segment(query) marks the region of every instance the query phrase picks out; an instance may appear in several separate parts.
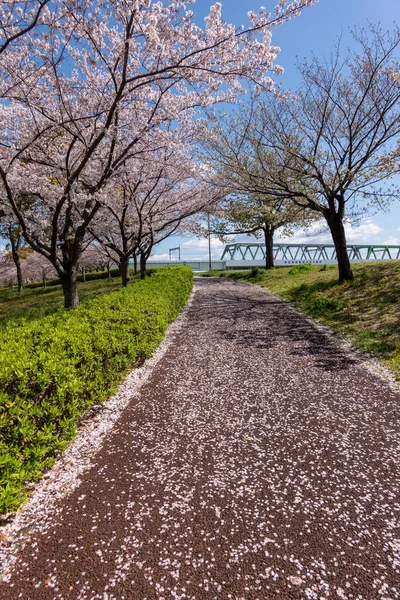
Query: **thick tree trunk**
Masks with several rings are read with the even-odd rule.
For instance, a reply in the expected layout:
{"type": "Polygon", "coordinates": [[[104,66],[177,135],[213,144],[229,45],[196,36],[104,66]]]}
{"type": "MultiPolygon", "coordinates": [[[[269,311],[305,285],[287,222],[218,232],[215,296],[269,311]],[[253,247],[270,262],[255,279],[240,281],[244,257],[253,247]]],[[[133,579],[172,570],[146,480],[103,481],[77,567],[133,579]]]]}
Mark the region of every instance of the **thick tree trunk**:
{"type": "Polygon", "coordinates": [[[273,242],[274,234],[274,228],[270,226],[270,225],[266,223],[263,229],[264,233],[266,251],[265,252],[265,269],[272,269],[274,266],[273,242]]]}
{"type": "Polygon", "coordinates": [[[60,279],[64,295],[64,308],[74,308],[78,307],[79,303],[78,289],[76,268],[73,267],[66,271],[61,275],[60,274],[60,279]]]}
{"type": "Polygon", "coordinates": [[[119,269],[122,280],[122,283],[123,287],[127,287],[127,286],[130,282],[130,281],[129,258],[123,257],[121,257],[120,260],[119,265],[119,269]]]}
{"type": "Polygon", "coordinates": [[[147,258],[145,254],[146,253],[140,253],[140,277],[141,279],[145,279],[146,275],[146,268],[147,258]]]}
{"type": "Polygon", "coordinates": [[[342,218],[335,213],[326,215],[325,216],[332,235],[333,242],[335,246],[337,258],[339,274],[339,282],[354,280],[354,276],[352,271],[347,249],[346,239],[344,226],[342,218]]]}

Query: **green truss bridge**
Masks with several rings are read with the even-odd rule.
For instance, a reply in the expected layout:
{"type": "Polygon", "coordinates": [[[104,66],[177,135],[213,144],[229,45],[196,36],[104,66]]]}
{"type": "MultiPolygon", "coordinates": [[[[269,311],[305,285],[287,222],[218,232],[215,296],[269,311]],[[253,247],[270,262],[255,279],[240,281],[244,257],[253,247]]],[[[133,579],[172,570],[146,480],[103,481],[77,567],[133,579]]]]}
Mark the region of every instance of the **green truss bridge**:
{"type": "MultiPolygon", "coordinates": [[[[327,264],[336,262],[336,253],[334,245],[326,244],[282,244],[273,245],[274,259],[276,265],[290,265],[306,263],[317,264],[327,264]]],[[[259,243],[232,243],[226,245],[220,261],[226,261],[226,268],[238,266],[263,266],[265,262],[265,244],[259,243]]],[[[347,245],[350,261],[355,262],[387,260],[400,260],[400,246],[386,245],[347,245]]]]}

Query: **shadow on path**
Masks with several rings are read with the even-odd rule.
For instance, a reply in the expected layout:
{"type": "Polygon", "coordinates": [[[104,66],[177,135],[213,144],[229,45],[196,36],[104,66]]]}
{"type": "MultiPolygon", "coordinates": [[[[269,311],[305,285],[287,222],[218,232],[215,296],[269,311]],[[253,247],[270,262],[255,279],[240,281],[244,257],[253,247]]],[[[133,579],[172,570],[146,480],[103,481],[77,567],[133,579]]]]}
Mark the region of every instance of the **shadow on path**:
{"type": "Polygon", "coordinates": [[[212,279],[205,278],[196,280],[196,285],[207,293],[207,301],[203,301],[202,306],[197,309],[194,321],[197,325],[206,324],[208,320],[218,319],[224,324],[214,332],[230,342],[246,348],[272,349],[286,342],[290,343],[289,355],[309,356],[318,368],[329,371],[338,371],[347,369],[358,361],[348,353],[341,350],[336,341],[329,335],[320,330],[313,324],[306,320],[304,316],[291,309],[286,301],[273,298],[259,298],[261,288],[256,288],[258,292],[257,299],[248,293],[251,284],[236,283],[223,278],[219,281],[231,283],[225,295],[221,290],[217,296],[213,291],[216,285],[212,279]],[[232,291],[232,282],[235,287],[232,291]]]}

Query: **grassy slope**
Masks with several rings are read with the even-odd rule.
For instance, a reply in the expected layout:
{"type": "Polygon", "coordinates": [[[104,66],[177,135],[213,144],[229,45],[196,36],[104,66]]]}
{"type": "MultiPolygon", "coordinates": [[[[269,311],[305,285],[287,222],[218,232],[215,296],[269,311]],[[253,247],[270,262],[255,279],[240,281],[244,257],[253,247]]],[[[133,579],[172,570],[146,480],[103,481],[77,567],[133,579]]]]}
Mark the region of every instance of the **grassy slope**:
{"type": "MultiPolygon", "coordinates": [[[[0,289],[0,329],[4,328],[7,322],[17,320],[24,318],[30,321],[36,320],[53,313],[63,307],[63,297],[61,285],[58,285],[46,288],[24,289],[21,294],[15,289],[0,289]]],[[[80,302],[84,303],[97,296],[115,291],[121,288],[121,283],[119,278],[110,280],[106,279],[95,280],[79,284],[79,292],[80,302]]]]}
{"type": "Polygon", "coordinates": [[[251,276],[251,272],[236,272],[233,277],[248,280],[268,289],[294,303],[300,309],[328,325],[336,332],[342,334],[361,350],[371,353],[379,358],[395,372],[396,376],[400,381],[400,261],[354,264],[354,281],[339,285],[337,281],[338,274],[335,266],[320,267],[298,266],[291,268],[278,268],[269,272],[263,271],[259,275],[251,276]]]}

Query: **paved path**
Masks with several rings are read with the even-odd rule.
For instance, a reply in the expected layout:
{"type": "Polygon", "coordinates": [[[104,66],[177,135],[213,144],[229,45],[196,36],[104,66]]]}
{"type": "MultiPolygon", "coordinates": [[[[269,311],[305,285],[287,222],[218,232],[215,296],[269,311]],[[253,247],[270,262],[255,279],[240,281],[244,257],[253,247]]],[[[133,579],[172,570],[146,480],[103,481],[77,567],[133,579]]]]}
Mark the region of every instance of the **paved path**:
{"type": "Polygon", "coordinates": [[[58,599],[143,600],[218,600],[321,599],[395,600],[400,598],[399,573],[400,534],[398,528],[399,491],[396,480],[396,447],[400,396],[282,302],[257,288],[232,281],[202,279],[196,283],[197,291],[186,324],[143,388],[139,399],[130,404],[79,488],[63,501],[57,523],[49,531],[37,536],[21,555],[10,584],[0,587],[1,599],[52,600],[58,599]]]}

